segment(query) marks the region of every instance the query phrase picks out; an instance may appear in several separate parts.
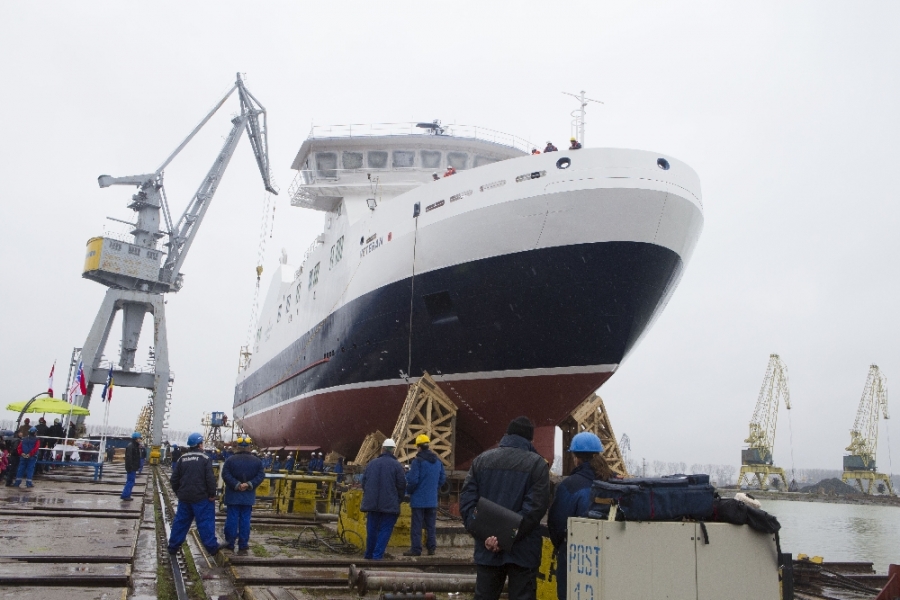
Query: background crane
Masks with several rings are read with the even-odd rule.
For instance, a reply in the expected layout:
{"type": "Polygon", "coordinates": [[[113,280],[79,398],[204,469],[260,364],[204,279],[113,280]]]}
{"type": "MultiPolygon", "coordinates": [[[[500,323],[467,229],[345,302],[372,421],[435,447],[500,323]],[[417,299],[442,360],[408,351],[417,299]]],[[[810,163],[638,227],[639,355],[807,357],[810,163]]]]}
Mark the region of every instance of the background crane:
{"type": "Polygon", "coordinates": [[[271,183],[268,152],[265,109],[247,89],[238,73],[234,85],[164,162],[152,173],[123,177],[99,176],[98,181],[101,188],[117,185],[129,185],[138,187],[128,206],[136,213],[136,223],[131,223],[133,240],[128,241],[106,237],[91,238],[88,243],[83,276],[109,287],[80,355],[72,359],[76,367],[81,364],[88,391],[71,399],[75,404],[88,407],[94,384],[103,384],[111,374],[117,387],[137,387],[151,390],[150,413],[151,461],[158,455],[167,403],[173,378],[169,369],[163,294],[180,290],[183,284],[182,266],[243,132],[247,132],[265,188],[269,193],[278,194],[271,183]],[[232,128],[221,150],[179,220],[173,223],[163,185],[164,170],[236,90],[239,96],[240,113],[231,119],[232,128]],[[151,370],[134,370],[134,361],[143,322],[147,311],[154,316],[154,338],[151,370]],[[115,315],[120,309],[123,313],[121,351],[118,365],[99,364],[115,315]]]}
{"type": "Polygon", "coordinates": [[[843,457],[843,470],[842,479],[845,483],[854,479],[858,489],[863,493],[872,494],[872,485],[879,481],[883,483],[889,494],[893,495],[890,476],[877,472],[876,463],[879,411],[885,419],[889,419],[888,406],[887,380],[877,365],[870,365],[868,374],[851,433],[851,444],[845,449],[851,454],[843,457]],[[864,490],[863,481],[868,482],[864,490]]]}
{"type": "Polygon", "coordinates": [[[763,382],[749,427],[749,435],[745,442],[750,446],[741,452],[742,464],[737,486],[743,485],[745,477],[749,486],[751,482],[751,475],[755,477],[759,488],[763,490],[767,489],[770,477],[779,476],[787,489],[786,475],[783,469],[773,465],[773,452],[779,405],[782,398],[787,409],[791,408],[790,402],[787,367],[777,354],[771,354],[763,382]]]}

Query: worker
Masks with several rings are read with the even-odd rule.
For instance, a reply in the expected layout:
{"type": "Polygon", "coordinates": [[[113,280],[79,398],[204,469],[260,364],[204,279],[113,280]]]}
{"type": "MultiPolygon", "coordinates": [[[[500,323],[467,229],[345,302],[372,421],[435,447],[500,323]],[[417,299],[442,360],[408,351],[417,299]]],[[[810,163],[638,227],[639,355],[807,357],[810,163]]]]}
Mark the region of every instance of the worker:
{"type": "Polygon", "coordinates": [[[22,434],[23,437],[27,437],[30,430],[32,426],[29,418],[25,418],[21,426],[17,428],[17,432],[22,434]]]}
{"type": "Polygon", "coordinates": [[[324,455],[322,451],[318,451],[317,465],[317,469],[315,469],[319,472],[324,472],[325,468],[324,455]]]}
{"type": "Polygon", "coordinates": [[[558,151],[558,148],[549,141],[548,141],[545,147],[544,152],[545,153],[558,151]]]}
{"type": "Polygon", "coordinates": [[[8,463],[5,478],[5,483],[6,487],[11,487],[18,470],[18,466],[21,460],[17,450],[22,435],[17,431],[14,438],[7,441],[6,444],[6,448],[8,452],[8,463]]]}
{"type": "MultiPolygon", "coordinates": [[[[293,471],[295,463],[294,453],[291,453],[288,457],[286,461],[284,466],[285,470],[289,473],[293,471]]],[[[227,463],[227,458],[226,461],[227,463]]]]}
{"type": "Polygon", "coordinates": [[[40,442],[37,437],[37,427],[31,427],[28,432],[28,436],[22,439],[18,445],[17,452],[20,458],[13,487],[20,487],[23,474],[26,479],[26,488],[34,487],[32,480],[37,462],[37,456],[41,446],[40,442]]]}
{"type": "Polygon", "coordinates": [[[382,453],[368,464],[362,478],[363,496],[360,511],[367,513],[367,534],[365,559],[379,560],[383,558],[395,524],[400,514],[400,505],[406,491],[406,482],[404,469],[394,455],[396,442],[388,437],[382,444],[382,453]]]}
{"type": "Polygon", "coordinates": [[[255,490],[265,478],[265,471],[259,458],[248,452],[253,440],[248,436],[243,436],[236,439],[236,453],[227,459],[222,468],[222,479],[224,483],[224,500],[227,510],[224,528],[225,548],[233,551],[236,540],[238,548],[237,554],[242,556],[248,554],[252,509],[256,499],[255,490]]]}
{"type": "Polygon", "coordinates": [[[173,467],[183,453],[185,448],[180,447],[176,444],[172,445],[171,461],[173,467]]]}
{"type": "Polygon", "coordinates": [[[598,436],[593,433],[585,431],[577,434],[573,437],[568,450],[573,454],[577,465],[571,473],[563,482],[556,486],[555,495],[549,511],[548,520],[551,541],[555,551],[557,570],[557,596],[559,600],[566,600],[567,586],[567,553],[566,534],[568,517],[586,517],[594,500],[591,491],[592,483],[599,475],[591,463],[604,449],[598,436]]]}
{"type": "MultiPolygon", "coordinates": [[[[36,427],[37,431],[37,437],[41,444],[41,448],[38,454],[38,461],[44,461],[49,460],[48,450],[49,442],[48,438],[50,429],[44,417],[40,417],[36,427]]],[[[49,466],[45,465],[39,465],[38,471],[46,474],[49,470],[49,466]]]]}
{"type": "Polygon", "coordinates": [[[60,418],[55,418],[52,426],[50,426],[48,434],[49,438],[53,441],[53,445],[59,443],[65,439],[65,431],[62,426],[60,418]]]}
{"type": "Polygon", "coordinates": [[[105,450],[106,456],[106,462],[112,463],[114,459],[115,453],[115,447],[110,444],[106,446],[105,450]]]}
{"type": "Polygon", "coordinates": [[[168,543],[169,554],[176,554],[185,540],[192,521],[196,521],[196,525],[202,544],[210,555],[218,554],[219,546],[215,531],[216,479],[214,475],[210,458],[203,452],[203,435],[196,432],[190,434],[187,441],[188,449],[174,465],[170,480],[172,488],[179,500],[168,543]]]}
{"type": "Polygon", "coordinates": [[[78,433],[76,425],[73,421],[70,421],[67,434],[68,438],[75,439],[78,437],[78,433]]]}
{"type": "Polygon", "coordinates": [[[541,560],[542,538],[538,527],[549,505],[549,468],[546,460],[538,454],[533,444],[534,425],[527,417],[521,416],[511,421],[497,448],[486,451],[475,458],[467,475],[460,496],[460,511],[467,530],[471,529],[478,500],[483,497],[522,516],[522,520],[509,551],[503,551],[495,535],[484,539],[475,538],[474,559],[476,566],[476,581],[475,598],[481,600],[497,600],[503,590],[504,582],[508,579],[508,599],[513,600],[534,600],[536,596],[536,579],[541,560]]]}
{"type": "Polygon", "coordinates": [[[434,555],[436,548],[436,520],[439,488],[446,483],[446,475],[442,461],[430,448],[430,438],[423,433],[415,438],[418,453],[411,463],[410,470],[406,473],[407,493],[410,497],[411,515],[411,547],[409,551],[404,552],[404,556],[420,556],[422,552],[422,529],[424,524],[426,532],[426,549],[429,556],[434,555]]]}
{"type": "Polygon", "coordinates": [[[536,148],[532,148],[531,154],[534,155],[538,155],[542,153],[536,148]]]}
{"type": "Polygon", "coordinates": [[[456,169],[452,166],[448,165],[447,169],[443,175],[443,177],[447,177],[456,174],[456,169]]]}
{"type": "Polygon", "coordinates": [[[437,172],[433,172],[432,175],[433,181],[437,181],[441,178],[440,177],[437,172]]]}
{"type": "Polygon", "coordinates": [[[337,462],[332,470],[336,475],[336,483],[343,483],[344,463],[344,456],[339,456],[337,462]]]}
{"type": "Polygon", "coordinates": [[[582,148],[582,144],[574,137],[573,137],[571,138],[570,139],[570,145],[569,150],[575,150],[580,149],[582,148]]]}
{"type": "Polygon", "coordinates": [[[122,501],[132,501],[131,493],[136,481],[136,477],[141,468],[143,460],[143,449],[141,443],[142,436],[140,432],[133,432],[131,435],[131,441],[125,449],[125,459],[126,481],[120,497],[122,501]]]}

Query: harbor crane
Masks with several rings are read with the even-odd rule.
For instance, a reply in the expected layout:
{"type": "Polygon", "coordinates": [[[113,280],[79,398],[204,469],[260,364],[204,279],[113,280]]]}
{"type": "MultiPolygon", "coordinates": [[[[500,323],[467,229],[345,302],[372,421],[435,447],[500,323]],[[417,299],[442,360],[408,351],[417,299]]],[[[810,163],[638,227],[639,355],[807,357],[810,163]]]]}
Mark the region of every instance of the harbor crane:
{"type": "Polygon", "coordinates": [[[872,494],[873,484],[882,483],[889,494],[894,495],[889,475],[877,472],[876,464],[879,412],[885,419],[889,419],[888,404],[887,379],[876,364],[870,367],[853,426],[850,433],[851,441],[846,450],[851,453],[843,457],[843,467],[842,480],[846,483],[853,480],[861,493],[872,494]],[[862,482],[866,482],[865,489],[862,482]]]}
{"type": "Polygon", "coordinates": [[[791,409],[787,367],[777,354],[771,354],[763,382],[749,427],[749,435],[745,442],[750,446],[741,452],[742,464],[738,481],[738,487],[742,486],[746,477],[747,485],[751,485],[752,475],[756,480],[760,490],[768,489],[769,479],[774,476],[780,477],[787,490],[788,485],[784,470],[773,465],[773,452],[779,406],[782,398],[787,409],[791,409]]]}
{"type": "Polygon", "coordinates": [[[182,266],[243,132],[247,132],[265,189],[272,194],[278,194],[271,181],[266,126],[266,110],[247,89],[238,72],[234,85],[162,164],[152,173],[121,177],[102,175],[97,179],[101,188],[117,185],[134,186],[138,189],[127,206],[136,213],[136,223],[130,223],[132,240],[98,237],[88,240],[83,277],[105,285],[108,289],[78,359],[73,360],[83,374],[87,392],[70,399],[74,404],[88,407],[94,384],[104,384],[110,374],[118,387],[135,387],[151,390],[150,410],[151,462],[157,457],[161,442],[168,390],[172,380],[169,365],[164,308],[164,294],[178,292],[183,286],[182,266]],[[163,184],[164,170],[236,90],[240,103],[240,113],[231,119],[232,128],[221,150],[179,220],[173,223],[163,184]],[[154,317],[154,335],[152,368],[148,371],[133,368],[144,317],[149,311],[154,317]],[[101,359],[116,312],[123,312],[121,350],[118,365],[100,365],[101,359]]]}

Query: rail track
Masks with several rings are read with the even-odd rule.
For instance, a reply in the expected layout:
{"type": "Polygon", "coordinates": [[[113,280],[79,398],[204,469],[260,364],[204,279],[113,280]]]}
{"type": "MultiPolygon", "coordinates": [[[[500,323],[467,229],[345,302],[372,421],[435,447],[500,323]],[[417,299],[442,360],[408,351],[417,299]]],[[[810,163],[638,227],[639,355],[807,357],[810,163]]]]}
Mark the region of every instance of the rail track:
{"type": "Polygon", "coordinates": [[[186,560],[183,554],[184,548],[179,549],[177,554],[171,554],[167,552],[168,542],[171,532],[171,523],[174,517],[174,509],[166,496],[158,469],[153,469],[153,484],[158,497],[160,514],[163,525],[162,531],[157,527],[157,537],[160,560],[165,560],[169,562],[176,593],[178,600],[189,600],[185,580],[189,578],[186,560]]]}

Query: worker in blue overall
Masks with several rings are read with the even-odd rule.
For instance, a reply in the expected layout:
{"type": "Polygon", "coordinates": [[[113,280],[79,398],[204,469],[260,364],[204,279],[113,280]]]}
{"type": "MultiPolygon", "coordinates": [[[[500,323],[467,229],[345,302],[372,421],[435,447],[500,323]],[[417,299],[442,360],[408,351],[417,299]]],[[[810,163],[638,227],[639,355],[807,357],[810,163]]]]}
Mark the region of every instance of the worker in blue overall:
{"type": "Polygon", "coordinates": [[[265,470],[260,459],[248,452],[253,440],[248,436],[241,436],[236,441],[236,452],[226,460],[222,468],[222,476],[225,491],[224,502],[227,507],[226,521],[224,526],[225,548],[233,551],[236,540],[238,547],[237,555],[246,555],[248,551],[252,508],[256,499],[255,491],[265,478],[265,470]]]}
{"type": "Polygon", "coordinates": [[[429,448],[430,438],[424,434],[419,434],[415,440],[418,451],[406,475],[407,492],[410,497],[411,515],[411,547],[409,551],[403,552],[404,556],[420,556],[422,552],[422,534],[423,524],[426,531],[426,549],[429,556],[434,555],[436,548],[436,520],[438,501],[438,490],[447,481],[443,464],[439,457],[429,448]]]}
{"type": "Polygon", "coordinates": [[[192,521],[196,521],[196,525],[202,544],[210,555],[218,554],[219,546],[215,531],[215,512],[217,495],[216,482],[212,467],[212,460],[203,452],[203,434],[194,432],[187,439],[188,451],[183,454],[174,466],[170,480],[172,488],[179,500],[168,543],[168,552],[175,555],[185,540],[192,521]]]}
{"type": "Polygon", "coordinates": [[[397,443],[389,437],[382,444],[382,454],[370,461],[367,466],[362,478],[363,494],[360,510],[367,513],[367,534],[365,559],[381,560],[384,555],[395,525],[400,513],[400,505],[406,490],[405,470],[394,455],[397,443]]]}
{"type": "Polygon", "coordinates": [[[556,558],[557,592],[558,600],[566,600],[568,567],[566,538],[568,517],[586,517],[593,502],[591,490],[592,483],[599,476],[590,462],[604,449],[598,436],[590,432],[581,432],[573,437],[569,449],[573,453],[578,464],[568,477],[558,485],[548,515],[548,527],[556,558]]]}
{"type": "Polygon", "coordinates": [[[20,487],[23,474],[26,479],[26,487],[30,488],[34,486],[32,480],[36,465],[38,460],[37,456],[41,446],[40,442],[37,437],[37,427],[30,427],[28,431],[28,435],[20,441],[17,448],[17,452],[20,458],[13,487],[20,487]]]}
{"type": "Polygon", "coordinates": [[[131,493],[136,481],[136,476],[140,470],[143,461],[142,458],[143,450],[140,442],[142,436],[140,432],[134,432],[131,436],[132,440],[126,448],[125,455],[126,482],[120,497],[124,501],[132,501],[131,493]]]}

